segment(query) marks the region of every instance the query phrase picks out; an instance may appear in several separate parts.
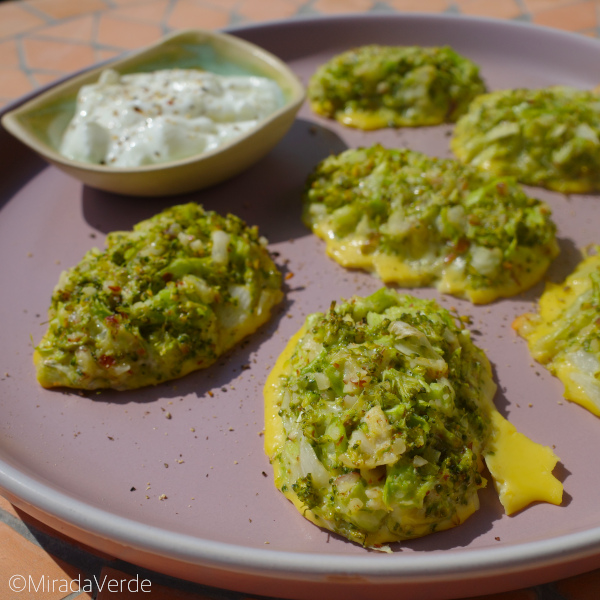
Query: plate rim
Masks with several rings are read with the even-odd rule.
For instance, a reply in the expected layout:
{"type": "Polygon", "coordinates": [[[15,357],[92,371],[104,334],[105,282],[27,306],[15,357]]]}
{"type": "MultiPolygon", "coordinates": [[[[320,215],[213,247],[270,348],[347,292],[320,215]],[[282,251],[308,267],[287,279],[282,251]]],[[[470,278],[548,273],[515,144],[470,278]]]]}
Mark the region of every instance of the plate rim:
{"type": "Polygon", "coordinates": [[[73,498],[50,487],[46,487],[0,460],[0,488],[20,500],[18,506],[27,512],[27,505],[32,505],[41,511],[82,531],[132,548],[181,561],[192,565],[238,569],[283,576],[291,574],[317,579],[323,576],[353,574],[371,578],[373,583],[390,579],[397,582],[442,581],[459,578],[463,575],[476,573],[478,577],[483,577],[521,571],[524,560],[532,568],[545,566],[559,562],[567,555],[575,561],[600,554],[600,527],[563,535],[552,539],[527,542],[495,548],[488,548],[436,554],[436,570],[432,572],[431,555],[427,552],[408,555],[380,553],[374,561],[370,551],[363,555],[344,555],[275,551],[198,538],[190,535],[174,532],[116,515],[73,498]],[[167,546],[171,548],[171,552],[159,552],[167,546]],[[90,521],[98,525],[91,531],[90,521]]]}
{"type": "MultiPolygon", "coordinates": [[[[441,582],[459,579],[465,576],[480,578],[503,574],[524,572],[565,562],[600,556],[600,527],[569,533],[546,540],[518,543],[513,545],[436,553],[434,558],[427,552],[404,555],[397,553],[391,555],[379,554],[375,561],[370,553],[358,555],[340,555],[320,553],[304,553],[248,547],[196,537],[145,524],[95,507],[43,483],[11,466],[0,457],[0,491],[15,500],[14,504],[26,512],[31,508],[74,527],[85,535],[106,539],[133,549],[199,566],[205,566],[283,578],[292,575],[318,580],[325,576],[355,574],[369,578],[369,583],[441,582]]],[[[279,27],[303,27],[321,21],[376,21],[382,19],[447,23],[458,21],[500,29],[518,29],[600,50],[600,40],[575,33],[526,22],[447,13],[434,14],[421,12],[399,13],[376,12],[333,15],[312,15],[231,26],[217,31],[241,36],[279,27]]],[[[111,61],[102,61],[43,86],[11,102],[0,110],[1,115],[75,76],[111,61]]]]}

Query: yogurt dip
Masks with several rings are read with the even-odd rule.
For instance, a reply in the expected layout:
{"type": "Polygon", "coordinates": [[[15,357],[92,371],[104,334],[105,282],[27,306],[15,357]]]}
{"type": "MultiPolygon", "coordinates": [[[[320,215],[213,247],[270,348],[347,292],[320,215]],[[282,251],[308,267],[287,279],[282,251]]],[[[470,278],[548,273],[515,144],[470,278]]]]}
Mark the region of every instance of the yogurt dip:
{"type": "Polygon", "coordinates": [[[59,152],[70,159],[116,167],[133,167],[181,159],[192,155],[211,151],[254,128],[257,124],[283,105],[283,96],[280,88],[274,81],[258,76],[224,76],[205,71],[190,69],[171,69],[152,72],[121,75],[110,69],[103,71],[97,83],[83,86],[78,95],[75,115],[66,129],[59,152]]]}

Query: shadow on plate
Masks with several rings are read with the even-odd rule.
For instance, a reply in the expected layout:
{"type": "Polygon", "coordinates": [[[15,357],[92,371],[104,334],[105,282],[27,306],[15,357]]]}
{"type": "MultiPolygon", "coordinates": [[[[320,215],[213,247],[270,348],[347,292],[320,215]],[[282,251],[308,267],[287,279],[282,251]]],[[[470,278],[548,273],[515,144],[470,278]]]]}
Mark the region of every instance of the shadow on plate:
{"type": "Polygon", "coordinates": [[[87,187],[83,187],[83,215],[88,224],[104,233],[119,230],[130,230],[135,223],[152,216],[169,206],[193,201],[203,205],[208,210],[235,214],[251,225],[258,225],[260,233],[272,244],[309,235],[309,231],[301,222],[301,198],[306,179],[317,163],[333,153],[340,153],[348,147],[340,137],[329,129],[305,120],[297,119],[288,133],[275,149],[255,165],[240,175],[224,183],[202,191],[174,197],[144,198],[121,196],[87,187]]]}

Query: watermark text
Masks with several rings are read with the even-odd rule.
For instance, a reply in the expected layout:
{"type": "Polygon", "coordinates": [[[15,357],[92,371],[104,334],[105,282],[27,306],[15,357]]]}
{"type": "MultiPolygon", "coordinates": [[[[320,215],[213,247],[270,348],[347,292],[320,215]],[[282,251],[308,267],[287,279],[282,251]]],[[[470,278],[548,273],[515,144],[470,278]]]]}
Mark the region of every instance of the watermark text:
{"type": "Polygon", "coordinates": [[[47,576],[34,577],[29,575],[14,574],[9,579],[9,589],[15,593],[50,593],[54,592],[66,593],[85,592],[92,593],[95,588],[99,592],[104,592],[119,594],[127,592],[132,593],[140,592],[145,593],[151,592],[151,580],[143,579],[137,575],[131,578],[124,578],[120,579],[106,575],[102,577],[83,578],[79,576],[72,578],[53,579],[47,576]]]}

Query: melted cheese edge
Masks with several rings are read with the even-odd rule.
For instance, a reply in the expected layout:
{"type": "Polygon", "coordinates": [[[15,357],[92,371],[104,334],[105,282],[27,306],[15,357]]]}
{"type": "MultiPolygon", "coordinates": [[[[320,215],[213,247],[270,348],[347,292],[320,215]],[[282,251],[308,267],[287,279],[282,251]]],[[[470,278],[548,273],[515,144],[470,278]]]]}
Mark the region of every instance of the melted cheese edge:
{"type": "Polygon", "coordinates": [[[339,122],[347,126],[369,131],[394,126],[398,114],[393,111],[387,111],[380,109],[380,110],[371,112],[354,110],[346,110],[335,112],[335,119],[339,122]]]}
{"type": "Polygon", "coordinates": [[[369,253],[362,253],[363,243],[359,240],[343,241],[331,238],[326,226],[314,228],[314,233],[325,241],[327,254],[345,268],[356,268],[376,273],[384,283],[396,283],[409,288],[426,286],[436,281],[436,287],[441,293],[454,295],[458,297],[466,298],[474,304],[486,304],[500,298],[513,296],[537,283],[546,271],[551,261],[551,257],[540,255],[530,270],[519,272],[518,277],[505,284],[481,288],[469,288],[469,282],[463,271],[455,268],[450,264],[441,268],[437,277],[433,274],[435,259],[423,260],[423,269],[418,269],[396,256],[379,252],[369,253]]]}
{"type": "Polygon", "coordinates": [[[590,255],[583,260],[572,274],[568,276],[563,284],[548,283],[538,303],[539,309],[538,314],[527,313],[516,318],[512,327],[526,340],[535,360],[547,366],[550,371],[564,384],[564,397],[568,400],[579,404],[597,416],[600,416],[600,404],[592,398],[581,382],[582,378],[594,379],[593,385],[598,385],[594,377],[594,373],[585,373],[569,357],[569,352],[560,353],[554,357],[545,352],[536,351],[537,344],[545,337],[552,334],[561,324],[560,320],[563,312],[576,302],[580,295],[588,291],[591,286],[591,280],[589,274],[600,269],[600,255],[590,255]]]}
{"type": "MultiPolygon", "coordinates": [[[[491,414],[492,432],[488,447],[484,453],[484,459],[507,515],[512,515],[532,503],[538,501],[561,505],[564,485],[551,474],[559,459],[550,448],[536,443],[517,431],[515,427],[500,414],[490,401],[488,408],[491,414]]],[[[298,343],[306,331],[304,325],[289,341],[267,378],[264,388],[264,409],[265,413],[264,444],[265,453],[271,461],[285,443],[286,436],[282,421],[278,414],[279,408],[279,380],[289,372],[289,362],[298,343]]],[[[439,525],[436,532],[461,524],[479,508],[479,500],[476,492],[454,518],[439,525]]],[[[284,494],[304,517],[318,526],[333,530],[331,526],[305,506],[289,486],[284,494]]],[[[388,531],[384,529],[367,537],[365,547],[398,540],[388,531]]],[[[417,535],[424,535],[430,532],[429,526],[424,525],[421,531],[416,526],[417,535]]],[[[275,472],[274,484],[278,490],[278,476],[275,472]]]]}
{"type": "Polygon", "coordinates": [[[508,515],[518,512],[533,502],[542,501],[557,505],[562,503],[563,484],[551,474],[559,459],[549,447],[537,444],[515,429],[516,428],[495,409],[491,411],[492,427],[492,434],[489,446],[484,453],[484,459],[493,479],[495,488],[499,495],[500,501],[508,515]]]}

